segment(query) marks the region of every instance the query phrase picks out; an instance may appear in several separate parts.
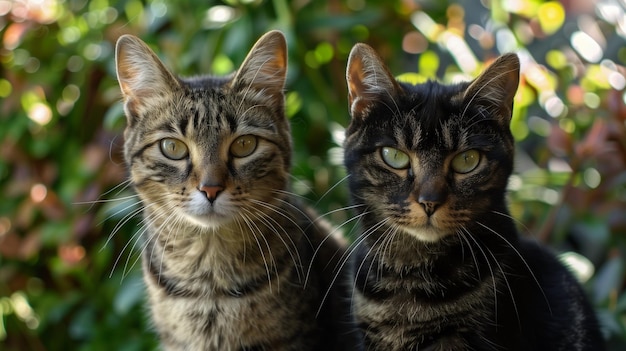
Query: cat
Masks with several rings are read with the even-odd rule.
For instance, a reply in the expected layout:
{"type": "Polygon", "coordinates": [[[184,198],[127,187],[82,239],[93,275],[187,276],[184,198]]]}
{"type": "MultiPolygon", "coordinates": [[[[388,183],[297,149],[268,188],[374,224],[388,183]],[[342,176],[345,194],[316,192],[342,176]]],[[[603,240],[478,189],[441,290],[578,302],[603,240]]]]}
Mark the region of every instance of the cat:
{"type": "Polygon", "coordinates": [[[501,56],[473,81],[447,85],[434,81],[413,85],[397,81],[375,51],[366,44],[355,44],[349,56],[346,76],[351,120],[345,132],[344,159],[352,201],[361,224],[360,233],[353,245],[354,307],[358,326],[363,331],[366,350],[603,350],[603,341],[594,312],[578,282],[547,248],[519,235],[506,203],[507,181],[513,170],[514,140],[509,128],[514,100],[519,80],[519,59],[514,53],[501,56]]]}
{"type": "Polygon", "coordinates": [[[298,203],[289,191],[291,147],[290,127],[284,111],[284,89],[287,67],[286,40],[280,31],[270,31],[259,39],[236,72],[226,77],[203,76],[184,78],[173,75],[144,42],[131,35],[122,35],[116,43],[116,69],[127,119],[124,154],[132,185],[143,203],[142,264],[152,322],[158,334],[162,348],[166,350],[347,350],[355,348],[357,337],[350,314],[349,276],[330,285],[336,275],[337,260],[346,247],[326,223],[311,219],[317,216],[312,210],[298,203]]]}

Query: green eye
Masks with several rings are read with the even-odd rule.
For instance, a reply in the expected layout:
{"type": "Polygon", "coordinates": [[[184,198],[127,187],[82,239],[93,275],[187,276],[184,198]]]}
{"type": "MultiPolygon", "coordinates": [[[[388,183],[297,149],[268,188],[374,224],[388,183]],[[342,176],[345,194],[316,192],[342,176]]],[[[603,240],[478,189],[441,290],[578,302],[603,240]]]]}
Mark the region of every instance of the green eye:
{"type": "Polygon", "coordinates": [[[188,156],[188,147],[181,141],[177,139],[171,138],[166,138],[161,140],[160,144],[160,148],[163,155],[170,159],[175,160],[180,160],[188,156]]]}
{"type": "Polygon", "coordinates": [[[240,158],[246,157],[252,154],[256,150],[257,144],[257,137],[252,135],[246,135],[238,137],[231,145],[230,148],[230,153],[234,156],[240,158]]]}
{"type": "Polygon", "coordinates": [[[381,156],[384,162],[391,167],[395,169],[403,169],[408,168],[410,162],[409,157],[407,154],[397,149],[390,147],[383,147],[381,150],[381,156]]]}
{"type": "Polygon", "coordinates": [[[456,155],[452,160],[451,165],[454,171],[458,173],[463,174],[468,173],[472,171],[478,166],[480,159],[480,153],[476,150],[469,150],[456,155]]]}

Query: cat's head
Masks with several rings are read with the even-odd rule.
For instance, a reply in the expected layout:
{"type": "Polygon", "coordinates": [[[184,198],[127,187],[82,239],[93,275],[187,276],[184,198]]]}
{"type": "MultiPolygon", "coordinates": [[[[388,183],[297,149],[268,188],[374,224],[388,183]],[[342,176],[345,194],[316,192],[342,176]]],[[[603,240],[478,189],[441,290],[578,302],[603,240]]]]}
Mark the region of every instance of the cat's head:
{"type": "Polygon", "coordinates": [[[191,223],[199,227],[214,228],[234,223],[245,226],[245,222],[276,206],[288,182],[291,148],[289,125],[284,114],[284,88],[287,66],[286,41],[279,31],[272,31],[260,38],[237,71],[229,77],[212,77],[180,78],[171,73],[148,46],[136,37],[126,35],[119,38],[116,48],[116,63],[118,80],[122,91],[127,122],[125,133],[125,158],[130,171],[131,181],[152,216],[173,224],[191,223]]]}
{"type": "Polygon", "coordinates": [[[500,57],[472,82],[448,85],[435,82],[413,85],[397,82],[374,50],[365,44],[357,44],[350,54],[347,70],[351,122],[346,131],[345,158],[353,201],[359,205],[369,226],[378,226],[411,235],[424,242],[434,242],[472,227],[495,211],[504,211],[504,199],[507,183],[513,167],[514,142],[509,127],[514,99],[519,79],[519,61],[516,55],[508,54],[500,57]]]}

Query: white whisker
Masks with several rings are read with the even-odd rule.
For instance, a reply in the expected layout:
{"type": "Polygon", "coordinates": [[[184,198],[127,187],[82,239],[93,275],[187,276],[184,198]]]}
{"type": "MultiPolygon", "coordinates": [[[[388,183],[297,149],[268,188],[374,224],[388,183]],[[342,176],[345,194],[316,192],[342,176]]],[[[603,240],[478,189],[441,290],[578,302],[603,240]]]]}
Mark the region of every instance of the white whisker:
{"type": "Polygon", "coordinates": [[[552,314],[552,309],[549,301],[539,281],[532,270],[530,266],[524,258],[516,247],[512,245],[510,241],[505,238],[505,237],[489,227],[479,222],[475,222],[480,225],[494,234],[504,241],[508,246],[512,248],[517,255],[525,266],[540,290],[547,304],[551,314],[552,314]]]}

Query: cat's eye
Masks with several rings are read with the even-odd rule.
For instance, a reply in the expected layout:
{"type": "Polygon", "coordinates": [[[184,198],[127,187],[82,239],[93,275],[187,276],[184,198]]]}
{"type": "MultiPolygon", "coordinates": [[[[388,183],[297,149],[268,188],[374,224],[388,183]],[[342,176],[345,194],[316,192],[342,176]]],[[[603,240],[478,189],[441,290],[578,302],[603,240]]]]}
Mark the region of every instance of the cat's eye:
{"type": "Polygon", "coordinates": [[[391,167],[395,169],[403,169],[408,168],[410,162],[409,157],[407,154],[397,149],[390,147],[383,147],[381,150],[381,156],[384,162],[391,167]]]}
{"type": "Polygon", "coordinates": [[[234,156],[240,158],[246,157],[252,154],[256,150],[257,144],[257,137],[252,135],[244,135],[239,137],[231,144],[230,149],[230,153],[234,156]]]}
{"type": "Polygon", "coordinates": [[[458,173],[463,174],[468,173],[474,170],[478,166],[480,159],[480,153],[476,150],[467,150],[455,156],[452,160],[451,165],[453,170],[458,173]]]}
{"type": "Polygon", "coordinates": [[[171,138],[165,138],[160,141],[160,148],[163,155],[170,159],[175,160],[180,160],[188,156],[189,151],[187,146],[181,141],[177,139],[171,138]]]}

